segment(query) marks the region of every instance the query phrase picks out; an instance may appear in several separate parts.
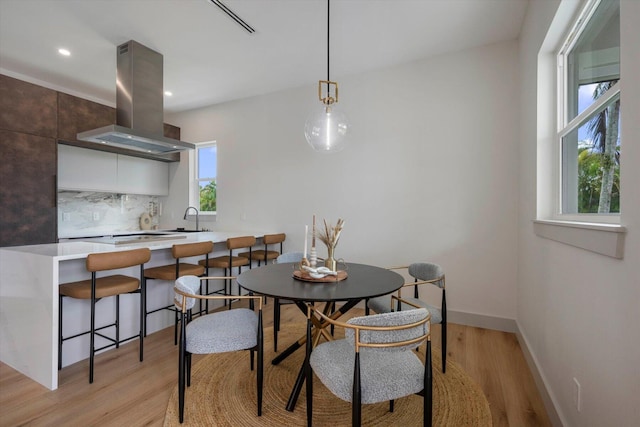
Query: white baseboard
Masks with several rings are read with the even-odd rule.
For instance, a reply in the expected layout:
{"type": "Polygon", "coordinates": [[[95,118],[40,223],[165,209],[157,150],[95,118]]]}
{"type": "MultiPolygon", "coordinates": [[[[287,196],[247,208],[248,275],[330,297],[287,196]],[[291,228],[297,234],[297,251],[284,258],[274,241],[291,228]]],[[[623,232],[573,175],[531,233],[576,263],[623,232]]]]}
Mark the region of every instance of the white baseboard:
{"type": "Polygon", "coordinates": [[[536,359],[532,352],[530,350],[527,339],[522,333],[518,325],[517,324],[516,336],[533,377],[537,388],[540,393],[544,405],[551,423],[554,427],[561,427],[567,424],[562,421],[562,418],[558,412],[554,403],[554,399],[547,388],[544,376],[539,369],[536,359]]]}
{"type": "Polygon", "coordinates": [[[554,401],[546,386],[546,382],[531,351],[525,336],[521,332],[519,326],[515,320],[511,319],[457,311],[448,310],[447,314],[449,323],[454,323],[506,332],[515,333],[538,390],[542,399],[549,418],[553,426],[560,427],[567,425],[563,421],[555,406],[554,401]]]}
{"type": "Polygon", "coordinates": [[[505,318],[472,313],[448,310],[447,313],[447,320],[449,323],[453,323],[482,328],[496,330],[513,333],[517,332],[517,325],[514,319],[505,318]]]}
{"type": "MultiPolygon", "coordinates": [[[[545,380],[539,369],[535,358],[531,352],[527,340],[521,332],[516,320],[512,319],[466,312],[447,310],[447,322],[482,328],[496,330],[515,334],[517,338],[535,382],[537,388],[540,394],[549,418],[553,426],[560,427],[565,425],[554,404],[554,400],[547,389],[545,380]]],[[[360,303],[357,307],[364,308],[364,304],[360,303]]]]}
{"type": "MultiPolygon", "coordinates": [[[[555,406],[553,398],[549,392],[544,377],[539,369],[534,356],[531,351],[525,336],[521,332],[516,320],[512,319],[458,311],[447,310],[447,319],[448,323],[453,323],[512,333],[516,335],[526,361],[534,379],[536,386],[539,391],[552,426],[559,427],[566,425],[563,421],[555,406]]],[[[364,308],[364,304],[360,303],[357,307],[364,308]]]]}

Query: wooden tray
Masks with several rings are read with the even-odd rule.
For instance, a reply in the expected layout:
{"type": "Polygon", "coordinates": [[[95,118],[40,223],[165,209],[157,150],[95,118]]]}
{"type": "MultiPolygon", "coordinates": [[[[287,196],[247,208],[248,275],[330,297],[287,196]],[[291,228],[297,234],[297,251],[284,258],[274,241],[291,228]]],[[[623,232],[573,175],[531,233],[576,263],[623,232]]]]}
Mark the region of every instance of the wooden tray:
{"type": "Polygon", "coordinates": [[[347,272],[343,270],[337,270],[337,276],[329,275],[322,278],[317,279],[312,277],[305,271],[295,270],[293,273],[293,277],[298,280],[310,282],[321,283],[328,283],[341,281],[347,278],[347,272]]]}

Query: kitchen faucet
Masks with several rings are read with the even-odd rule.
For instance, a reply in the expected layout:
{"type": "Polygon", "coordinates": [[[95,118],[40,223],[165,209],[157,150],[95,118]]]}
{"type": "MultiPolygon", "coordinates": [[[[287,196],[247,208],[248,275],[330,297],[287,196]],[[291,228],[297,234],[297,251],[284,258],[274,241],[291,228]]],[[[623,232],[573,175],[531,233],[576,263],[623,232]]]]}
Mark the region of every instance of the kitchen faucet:
{"type": "Polygon", "coordinates": [[[189,206],[185,211],[183,219],[186,220],[187,220],[187,215],[190,209],[191,209],[195,210],[196,214],[196,231],[199,231],[199,213],[198,209],[192,206],[189,206]]]}

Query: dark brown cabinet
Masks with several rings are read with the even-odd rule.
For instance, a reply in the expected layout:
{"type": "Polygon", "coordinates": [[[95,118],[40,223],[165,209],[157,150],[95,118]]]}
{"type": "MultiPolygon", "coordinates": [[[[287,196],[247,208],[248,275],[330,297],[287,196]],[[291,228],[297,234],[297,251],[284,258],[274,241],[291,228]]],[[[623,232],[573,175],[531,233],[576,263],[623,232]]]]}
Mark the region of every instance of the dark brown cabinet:
{"type": "Polygon", "coordinates": [[[163,130],[164,136],[170,138],[178,140],[182,139],[181,138],[180,128],[169,124],[164,123],[163,130]]]}
{"type": "Polygon", "coordinates": [[[57,164],[57,92],[0,74],[0,246],[9,246],[44,243],[52,243],[57,241],[57,214],[56,210],[57,196],[56,182],[57,164]]]}
{"type": "Polygon", "coordinates": [[[69,141],[76,141],[76,137],[79,132],[95,129],[115,123],[116,119],[116,111],[114,108],[63,93],[58,93],[58,139],[69,141]]]}
{"type": "Polygon", "coordinates": [[[0,240],[0,246],[9,246],[48,243],[57,242],[57,191],[56,184],[57,162],[57,144],[55,139],[6,130],[0,130],[0,151],[2,158],[0,165],[0,240]]]}
{"type": "Polygon", "coordinates": [[[0,129],[10,130],[35,135],[54,138],[57,136],[57,92],[37,85],[32,84],[0,74],[0,129]]]}
{"type": "MultiPolygon", "coordinates": [[[[134,151],[101,146],[76,139],[77,133],[116,123],[116,112],[114,108],[29,83],[0,74],[0,247],[57,242],[57,146],[58,142],[93,149],[99,148],[105,151],[168,162],[180,160],[180,155],[176,153],[164,156],[156,156],[134,151]]],[[[180,128],[165,124],[164,129],[165,136],[180,140],[180,128]]]]}

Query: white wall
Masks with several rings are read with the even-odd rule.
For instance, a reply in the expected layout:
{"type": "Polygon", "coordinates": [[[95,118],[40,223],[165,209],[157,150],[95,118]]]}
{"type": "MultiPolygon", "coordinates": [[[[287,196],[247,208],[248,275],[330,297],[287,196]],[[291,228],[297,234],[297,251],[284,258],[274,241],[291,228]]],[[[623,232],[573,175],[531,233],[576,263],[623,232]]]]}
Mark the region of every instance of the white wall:
{"type": "MultiPolygon", "coordinates": [[[[640,181],[640,130],[637,125],[640,114],[640,50],[638,26],[640,19],[640,3],[635,0],[622,0],[621,5],[622,151],[622,224],[627,227],[624,259],[619,260],[535,236],[532,221],[536,216],[536,182],[543,185],[547,179],[536,175],[536,160],[541,136],[537,132],[537,69],[538,52],[558,7],[559,1],[530,1],[520,41],[520,88],[521,108],[520,117],[519,192],[517,320],[520,332],[554,403],[560,422],[567,426],[636,426],[640,417],[640,314],[640,267],[640,193],[637,188],[640,181]],[[581,384],[581,412],[574,405],[573,377],[581,384]]],[[[577,3],[571,1],[563,4],[560,11],[577,3]]],[[[554,103],[553,93],[542,95],[554,103]]]]}
{"type": "MultiPolygon", "coordinates": [[[[340,154],[326,155],[313,152],[304,139],[303,129],[306,116],[316,106],[317,86],[313,81],[306,87],[209,107],[170,117],[172,122],[182,128],[182,138],[191,142],[218,140],[218,217],[215,229],[276,229],[287,233],[286,250],[302,250],[304,225],[310,223],[313,214],[334,222],[339,216],[347,221],[335,255],[349,261],[388,266],[423,260],[441,263],[447,275],[449,310],[512,319],[516,316],[518,107],[517,42],[512,41],[455,53],[393,68],[346,77],[336,76],[340,85],[340,105],[353,123],[349,146],[340,154]]],[[[180,165],[172,169],[172,188],[165,215],[181,216],[187,201],[185,191],[176,199],[174,190],[187,181],[184,157],[180,165]]]]}

